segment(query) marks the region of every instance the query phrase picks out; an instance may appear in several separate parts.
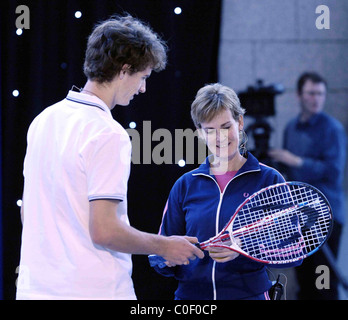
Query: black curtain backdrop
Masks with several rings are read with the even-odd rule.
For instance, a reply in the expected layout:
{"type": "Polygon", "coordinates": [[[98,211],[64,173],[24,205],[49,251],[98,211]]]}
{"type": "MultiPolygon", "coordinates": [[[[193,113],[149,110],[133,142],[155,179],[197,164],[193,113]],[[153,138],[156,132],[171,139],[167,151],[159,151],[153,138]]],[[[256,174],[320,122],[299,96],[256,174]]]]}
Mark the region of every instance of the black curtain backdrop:
{"type": "MultiPolygon", "coordinates": [[[[19,209],[16,200],[21,199],[23,187],[23,162],[26,146],[26,134],[30,123],[44,108],[64,98],[72,85],[82,87],[86,80],[82,70],[87,38],[96,22],[109,18],[112,14],[127,12],[150,24],[167,42],[169,49],[169,63],[165,71],[153,73],[147,83],[147,93],[137,96],[128,107],[117,106],[113,111],[113,117],[126,128],[132,120],[138,124],[136,128],[142,137],[143,121],[151,121],[151,133],[160,128],[166,128],[174,135],[174,129],[194,128],[190,118],[190,105],[198,89],[207,83],[217,81],[217,64],[219,37],[221,0],[193,0],[179,1],[169,0],[77,1],[55,0],[12,1],[6,0],[1,2],[1,104],[2,182],[2,234],[3,250],[2,255],[3,299],[14,299],[15,293],[16,269],[19,263],[21,228],[19,209]],[[17,36],[15,22],[18,16],[15,12],[18,5],[26,5],[30,10],[30,30],[23,30],[23,35],[17,36]],[[176,6],[182,7],[182,12],[179,16],[173,13],[176,6]],[[82,18],[76,19],[74,15],[77,10],[82,11],[82,18]],[[13,90],[19,90],[19,97],[12,96],[13,90]]],[[[193,164],[181,168],[176,163],[159,165],[152,164],[132,164],[132,170],[129,182],[129,216],[132,225],[140,230],[157,233],[160,225],[163,210],[169,192],[173,184],[179,176],[197,166],[193,164]]],[[[149,266],[147,256],[134,256],[133,280],[139,300],[172,299],[176,284],[174,280],[157,275],[149,266]]],[[[159,142],[152,142],[153,149],[159,142]]]]}
{"type": "MultiPolygon", "coordinates": [[[[3,259],[2,254],[3,256],[3,247],[2,240],[3,242],[2,231],[2,179],[2,124],[1,116],[2,118],[2,113],[0,113],[0,205],[1,203],[0,210],[0,262],[0,300],[4,299],[3,298],[3,259]]],[[[2,100],[1,96],[2,92],[0,89],[0,108],[2,111],[2,100]]],[[[0,40],[0,57],[2,57],[2,53],[1,49],[2,43],[0,40]]],[[[2,70],[2,59],[0,59],[0,70],[2,70]]],[[[2,88],[2,77],[0,77],[0,88],[2,88]]]]}

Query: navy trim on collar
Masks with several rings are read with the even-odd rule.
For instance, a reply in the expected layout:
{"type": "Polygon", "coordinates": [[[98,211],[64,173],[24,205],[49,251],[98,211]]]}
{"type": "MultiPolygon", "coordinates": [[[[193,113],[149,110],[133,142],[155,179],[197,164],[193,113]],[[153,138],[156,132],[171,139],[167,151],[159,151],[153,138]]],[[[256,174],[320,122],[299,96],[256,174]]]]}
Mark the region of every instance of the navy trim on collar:
{"type": "Polygon", "coordinates": [[[67,100],[82,104],[90,106],[96,107],[104,111],[105,112],[104,108],[101,106],[97,104],[78,99],[69,97],[68,95],[66,98],[67,100]]]}
{"type": "Polygon", "coordinates": [[[67,95],[66,98],[67,100],[72,102],[81,104],[98,108],[102,110],[108,114],[112,117],[111,111],[109,107],[106,105],[104,101],[99,98],[95,96],[91,96],[80,92],[77,92],[70,90],[67,95]]]}

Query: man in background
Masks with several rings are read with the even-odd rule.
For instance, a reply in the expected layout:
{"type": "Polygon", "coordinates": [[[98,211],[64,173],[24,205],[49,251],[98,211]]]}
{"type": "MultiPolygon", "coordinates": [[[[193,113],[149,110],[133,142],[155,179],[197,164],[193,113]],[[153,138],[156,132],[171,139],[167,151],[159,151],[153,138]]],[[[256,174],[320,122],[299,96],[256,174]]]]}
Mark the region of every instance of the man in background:
{"type": "MultiPolygon", "coordinates": [[[[345,204],[343,184],[346,155],[346,134],[341,123],[323,111],[326,99],[327,89],[327,81],[318,74],[311,72],[306,72],[300,76],[297,86],[297,91],[300,107],[300,114],[287,124],[284,134],[284,149],[276,149],[269,152],[271,158],[283,165],[288,180],[305,182],[314,186],[324,193],[331,204],[335,221],[333,231],[327,244],[337,259],[342,227],[345,222],[345,204]]],[[[304,260],[303,264],[296,269],[300,289],[298,295],[298,299],[329,300],[338,300],[338,281],[331,268],[330,279],[330,289],[317,289],[315,283],[317,276],[316,271],[317,265],[325,265],[330,266],[322,251],[304,260]]]]}

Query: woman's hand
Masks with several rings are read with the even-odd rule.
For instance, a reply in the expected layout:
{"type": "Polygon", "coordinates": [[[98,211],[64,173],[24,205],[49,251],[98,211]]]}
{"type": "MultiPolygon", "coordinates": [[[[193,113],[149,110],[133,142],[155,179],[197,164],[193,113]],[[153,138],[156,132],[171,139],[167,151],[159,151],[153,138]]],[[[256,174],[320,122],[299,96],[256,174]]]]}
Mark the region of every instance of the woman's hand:
{"type": "Polygon", "coordinates": [[[239,253],[229,249],[218,247],[208,247],[207,249],[209,252],[210,257],[215,261],[219,263],[223,263],[234,260],[236,258],[239,256],[239,253]]]}
{"type": "MultiPolygon", "coordinates": [[[[215,261],[219,263],[222,263],[234,260],[235,259],[240,255],[236,252],[230,249],[225,248],[221,247],[209,246],[205,250],[209,252],[210,257],[215,261]]],[[[234,245],[238,246],[236,247],[241,247],[242,243],[240,238],[235,238],[237,239],[233,239],[234,245]]],[[[225,245],[232,245],[232,241],[228,243],[225,243],[225,245]]]]}

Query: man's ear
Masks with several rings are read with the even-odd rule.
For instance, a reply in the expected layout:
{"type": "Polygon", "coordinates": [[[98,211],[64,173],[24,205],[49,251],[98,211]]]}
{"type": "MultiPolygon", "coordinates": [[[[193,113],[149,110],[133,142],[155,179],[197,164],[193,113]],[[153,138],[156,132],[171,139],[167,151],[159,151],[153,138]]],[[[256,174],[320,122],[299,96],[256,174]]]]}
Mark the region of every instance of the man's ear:
{"type": "Polygon", "coordinates": [[[122,80],[127,72],[131,67],[129,64],[124,64],[121,69],[119,76],[121,80],[122,80]]]}

